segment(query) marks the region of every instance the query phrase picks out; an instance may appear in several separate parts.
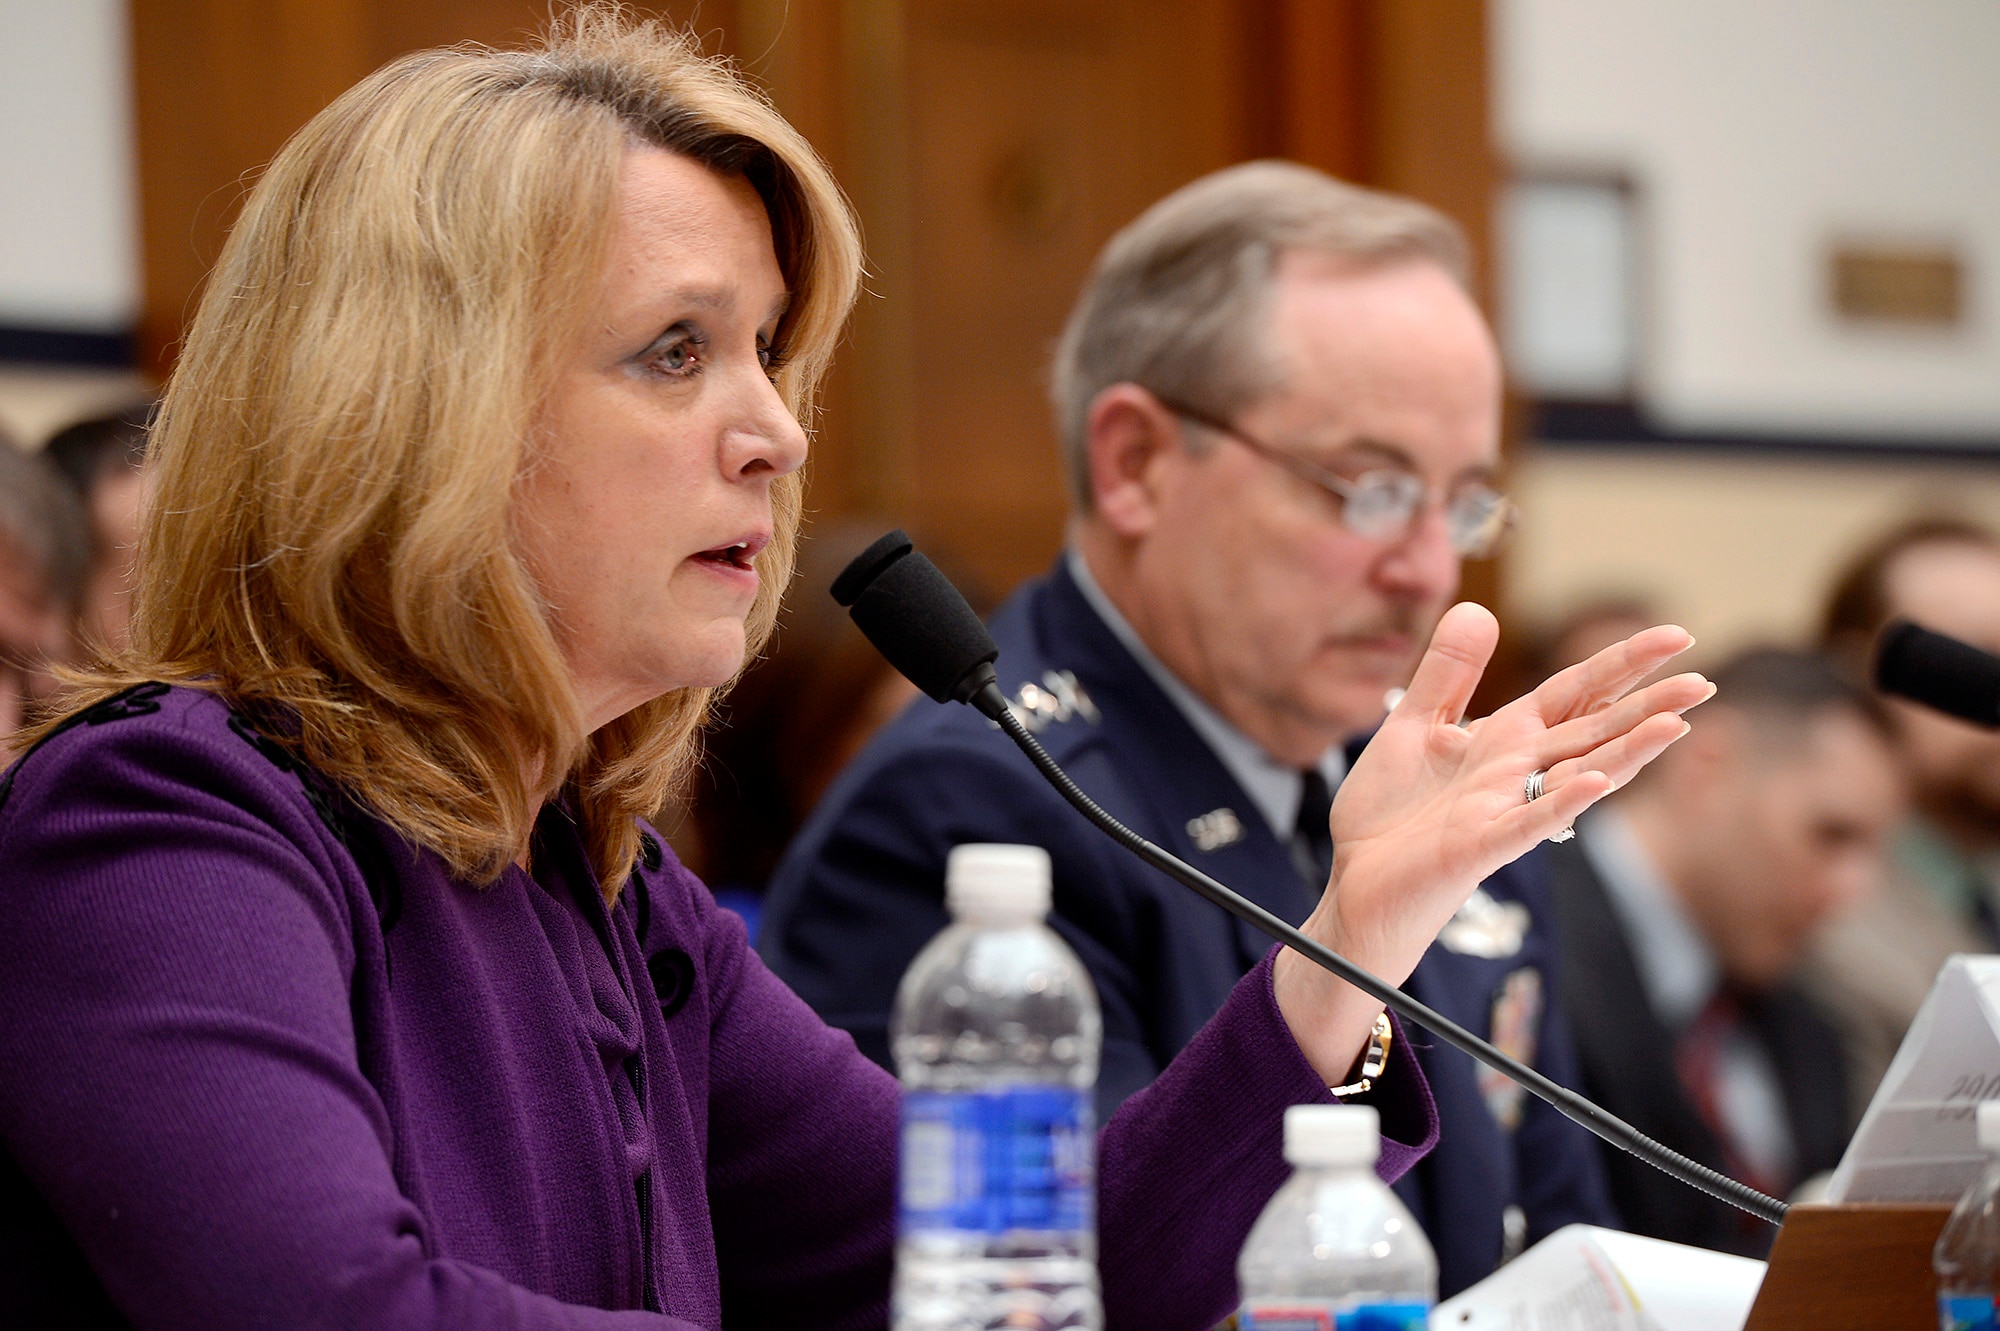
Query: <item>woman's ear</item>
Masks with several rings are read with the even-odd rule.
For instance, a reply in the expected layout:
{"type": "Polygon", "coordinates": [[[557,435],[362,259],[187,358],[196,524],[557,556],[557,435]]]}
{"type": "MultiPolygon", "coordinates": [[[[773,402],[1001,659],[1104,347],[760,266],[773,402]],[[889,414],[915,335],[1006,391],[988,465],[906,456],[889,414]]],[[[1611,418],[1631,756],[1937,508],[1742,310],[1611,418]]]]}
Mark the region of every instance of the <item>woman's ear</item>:
{"type": "Polygon", "coordinates": [[[1166,456],[1183,451],[1179,419],[1164,408],[1152,394],[1135,384],[1119,383],[1106,388],[1093,400],[1086,423],[1093,511],[1114,533],[1130,539],[1149,534],[1159,519],[1159,464],[1166,456]]]}

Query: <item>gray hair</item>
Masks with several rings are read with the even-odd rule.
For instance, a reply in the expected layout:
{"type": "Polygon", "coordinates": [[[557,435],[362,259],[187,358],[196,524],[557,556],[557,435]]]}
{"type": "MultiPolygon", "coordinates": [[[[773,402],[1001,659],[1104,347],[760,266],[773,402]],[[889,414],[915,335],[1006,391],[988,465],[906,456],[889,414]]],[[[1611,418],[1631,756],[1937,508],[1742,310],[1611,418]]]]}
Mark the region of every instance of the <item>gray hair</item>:
{"type": "Polygon", "coordinates": [[[88,515],[69,483],[43,455],[28,453],[0,435],[0,559],[23,559],[32,567],[44,597],[72,612],[80,602],[92,563],[92,538],[88,515]]]}
{"type": "Polygon", "coordinates": [[[1058,342],[1050,379],[1066,477],[1079,512],[1093,507],[1086,432],[1090,406],[1105,388],[1128,381],[1221,418],[1231,416],[1277,384],[1278,364],[1247,330],[1260,329],[1276,267],[1286,252],[1311,250],[1371,265],[1402,260],[1432,261],[1464,286],[1469,284],[1469,250],[1461,229],[1442,213],[1412,200],[1351,185],[1310,168],[1287,162],[1265,161],[1238,165],[1203,177],[1161,200],[1115,235],[1102,251],[1058,342]]]}

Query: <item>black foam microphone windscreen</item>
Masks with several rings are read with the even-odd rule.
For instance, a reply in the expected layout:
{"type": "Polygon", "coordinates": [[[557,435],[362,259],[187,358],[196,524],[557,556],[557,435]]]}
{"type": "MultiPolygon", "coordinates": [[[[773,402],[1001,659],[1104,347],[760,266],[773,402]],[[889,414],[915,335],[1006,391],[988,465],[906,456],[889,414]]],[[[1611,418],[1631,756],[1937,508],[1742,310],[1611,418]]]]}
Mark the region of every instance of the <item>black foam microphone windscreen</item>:
{"type": "Polygon", "coordinates": [[[836,602],[849,608],[854,622],[884,657],[934,701],[965,701],[993,675],[989,665],[999,655],[992,637],[955,587],[913,544],[904,531],[894,530],[880,538],[847,565],[830,590],[836,602]]]}
{"type": "Polygon", "coordinates": [[[1880,636],[1875,663],[1875,682],[1881,691],[1914,701],[1988,729],[2000,727],[2000,657],[1908,621],[1895,621],[1880,636]]]}

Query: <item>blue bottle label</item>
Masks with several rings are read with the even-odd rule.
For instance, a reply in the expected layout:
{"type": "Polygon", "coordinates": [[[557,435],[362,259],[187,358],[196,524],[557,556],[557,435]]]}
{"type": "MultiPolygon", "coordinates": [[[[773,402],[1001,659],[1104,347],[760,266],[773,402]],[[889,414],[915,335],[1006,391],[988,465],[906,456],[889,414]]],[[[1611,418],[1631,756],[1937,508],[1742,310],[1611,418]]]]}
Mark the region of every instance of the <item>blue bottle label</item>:
{"type": "Polygon", "coordinates": [[[1942,1295],[1938,1297],[1939,1323],[1940,1331],[1995,1331],[1996,1322],[1993,1297],[1989,1295],[1967,1296],[1942,1295]]]}
{"type": "Polygon", "coordinates": [[[1338,1310],[1329,1303],[1274,1303],[1245,1304],[1239,1316],[1240,1331],[1423,1331],[1427,1327],[1430,1304],[1421,1302],[1365,1303],[1338,1310]]]}
{"type": "Polygon", "coordinates": [[[953,1094],[926,1092],[906,1094],[903,1104],[900,1191],[902,1231],[968,1231],[996,1236],[1014,1229],[1079,1233],[1093,1227],[1094,1116],[1088,1093],[1067,1087],[1018,1086],[953,1094]]]}

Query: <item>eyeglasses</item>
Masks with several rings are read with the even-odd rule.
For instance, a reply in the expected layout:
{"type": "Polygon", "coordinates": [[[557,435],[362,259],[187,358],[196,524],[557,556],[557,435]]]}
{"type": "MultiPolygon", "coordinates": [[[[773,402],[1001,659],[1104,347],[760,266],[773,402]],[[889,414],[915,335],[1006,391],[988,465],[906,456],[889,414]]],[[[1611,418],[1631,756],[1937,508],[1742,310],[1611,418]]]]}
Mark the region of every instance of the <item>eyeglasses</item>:
{"type": "MultiPolygon", "coordinates": [[[[1422,480],[1405,469],[1389,468],[1372,469],[1351,480],[1295,454],[1273,447],[1200,410],[1154,395],[1173,414],[1243,445],[1308,482],[1339,498],[1342,525],[1359,536],[1388,543],[1406,538],[1430,493],[1422,480]]],[[[1451,546],[1463,558],[1481,558],[1494,553],[1519,511],[1506,496],[1483,484],[1475,483],[1459,488],[1443,504],[1451,546]]]]}

